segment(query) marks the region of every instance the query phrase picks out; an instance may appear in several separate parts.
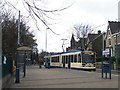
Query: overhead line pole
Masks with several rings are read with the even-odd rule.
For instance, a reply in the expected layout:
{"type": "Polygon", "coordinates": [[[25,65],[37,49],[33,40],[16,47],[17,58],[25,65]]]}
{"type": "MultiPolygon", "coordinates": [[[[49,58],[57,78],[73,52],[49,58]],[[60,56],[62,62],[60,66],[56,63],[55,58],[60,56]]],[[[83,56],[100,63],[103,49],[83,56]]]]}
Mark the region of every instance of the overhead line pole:
{"type": "Polygon", "coordinates": [[[66,39],[60,39],[64,41],[63,42],[62,46],[63,52],[65,52],[64,47],[65,44],[64,43],[65,40],[68,40],[66,39]]]}
{"type": "Polygon", "coordinates": [[[45,41],[45,50],[47,54],[47,30],[50,28],[46,28],[46,34],[45,38],[46,36],[45,41]]]}

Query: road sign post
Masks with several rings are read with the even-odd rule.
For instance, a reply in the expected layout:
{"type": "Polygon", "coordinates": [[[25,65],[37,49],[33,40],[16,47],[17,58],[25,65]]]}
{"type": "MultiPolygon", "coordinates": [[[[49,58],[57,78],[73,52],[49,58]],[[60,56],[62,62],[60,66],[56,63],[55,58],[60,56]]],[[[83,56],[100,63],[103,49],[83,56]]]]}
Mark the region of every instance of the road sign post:
{"type": "Polygon", "coordinates": [[[109,57],[109,68],[110,66],[109,71],[109,79],[111,79],[111,66],[112,62],[111,59],[112,61],[111,56],[111,49],[109,49],[109,54],[110,52],[109,57]]]}
{"type": "Polygon", "coordinates": [[[102,66],[102,78],[104,78],[104,74],[105,72],[105,77],[107,80],[107,75],[109,72],[109,79],[111,79],[111,63],[112,65],[111,56],[111,49],[110,48],[103,52],[104,56],[105,54],[109,59],[108,63],[107,61],[104,61],[104,64],[103,61],[101,62],[103,63],[102,66]],[[108,53],[108,51],[109,51],[109,52],[108,53]],[[106,62],[106,63],[105,64],[105,62],[106,62]]]}

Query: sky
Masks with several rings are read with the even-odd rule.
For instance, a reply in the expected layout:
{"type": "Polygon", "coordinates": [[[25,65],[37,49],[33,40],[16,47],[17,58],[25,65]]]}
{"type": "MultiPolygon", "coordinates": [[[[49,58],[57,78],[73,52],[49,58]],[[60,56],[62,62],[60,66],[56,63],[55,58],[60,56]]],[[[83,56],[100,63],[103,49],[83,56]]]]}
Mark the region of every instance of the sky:
{"type": "MultiPolygon", "coordinates": [[[[70,45],[70,41],[72,34],[74,31],[73,29],[74,25],[79,24],[87,25],[85,24],[91,25],[94,30],[93,33],[97,33],[98,30],[101,30],[102,32],[107,30],[108,21],[117,21],[118,17],[118,4],[119,0],[35,0],[37,5],[42,8],[52,10],[52,9],[56,9],[68,6],[68,5],[72,5],[69,8],[63,11],[50,15],[54,20],[48,20],[50,19],[46,20],[52,24],[50,26],[55,33],[59,34],[60,35],[56,35],[53,33],[48,29],[47,32],[47,51],[52,52],[60,52],[64,51],[62,49],[63,40],[60,39],[68,39],[66,40],[65,41],[65,47],[69,47],[70,45]],[[40,2],[42,3],[37,3],[40,2]]],[[[29,21],[28,24],[31,28],[31,32],[33,29],[35,36],[35,38],[37,39],[38,49],[40,53],[42,50],[46,50],[46,28],[38,19],[38,25],[40,29],[40,31],[36,29],[35,22],[30,18],[25,18],[27,23],[27,21],[29,21]]],[[[23,5],[22,0],[11,0],[12,5],[13,5],[17,8],[16,9],[21,11],[21,15],[24,16],[28,16],[29,14],[23,5]]],[[[14,7],[10,7],[12,8],[14,7]]]]}

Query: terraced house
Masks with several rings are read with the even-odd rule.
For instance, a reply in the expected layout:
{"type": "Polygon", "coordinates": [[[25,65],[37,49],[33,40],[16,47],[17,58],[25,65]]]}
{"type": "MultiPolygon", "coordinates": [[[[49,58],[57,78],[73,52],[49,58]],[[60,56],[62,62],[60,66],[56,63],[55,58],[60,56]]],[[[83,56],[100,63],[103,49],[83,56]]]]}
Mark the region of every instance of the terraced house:
{"type": "Polygon", "coordinates": [[[108,26],[105,40],[106,42],[106,49],[110,48],[112,52],[112,56],[116,56],[116,53],[120,52],[120,22],[112,21],[108,21],[108,26]]]}

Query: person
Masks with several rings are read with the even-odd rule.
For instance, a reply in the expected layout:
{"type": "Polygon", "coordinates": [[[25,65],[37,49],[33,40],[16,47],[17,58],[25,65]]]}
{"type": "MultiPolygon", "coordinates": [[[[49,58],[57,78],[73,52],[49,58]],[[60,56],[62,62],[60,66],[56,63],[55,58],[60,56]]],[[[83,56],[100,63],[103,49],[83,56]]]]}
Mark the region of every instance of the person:
{"type": "Polygon", "coordinates": [[[34,59],[34,62],[33,60],[35,66],[36,62],[34,59]]]}
{"type": "Polygon", "coordinates": [[[42,66],[42,60],[40,58],[39,63],[39,68],[42,68],[41,64],[42,66]]]}
{"type": "Polygon", "coordinates": [[[50,59],[47,60],[47,65],[49,66],[47,66],[49,70],[50,66],[50,59]]]}
{"type": "Polygon", "coordinates": [[[48,70],[50,67],[50,62],[48,62],[48,70]]]}

